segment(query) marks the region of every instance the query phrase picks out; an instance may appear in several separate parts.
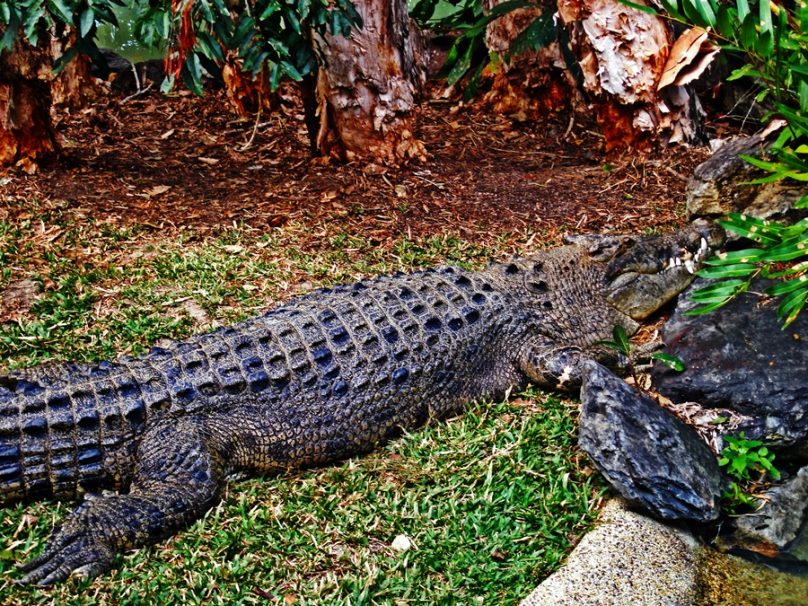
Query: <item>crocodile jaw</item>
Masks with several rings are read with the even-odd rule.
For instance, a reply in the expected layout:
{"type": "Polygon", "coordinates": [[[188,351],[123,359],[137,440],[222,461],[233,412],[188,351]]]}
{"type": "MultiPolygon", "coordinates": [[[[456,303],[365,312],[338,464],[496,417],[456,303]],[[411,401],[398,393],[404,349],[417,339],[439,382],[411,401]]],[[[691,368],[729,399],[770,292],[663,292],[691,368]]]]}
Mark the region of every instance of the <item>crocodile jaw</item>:
{"type": "Polygon", "coordinates": [[[608,270],[607,300],[617,310],[637,321],[644,320],[680,293],[693,281],[695,273],[713,250],[723,242],[723,230],[708,222],[696,222],[690,227],[671,235],[657,236],[642,239],[624,253],[618,255],[610,262],[608,270]]]}

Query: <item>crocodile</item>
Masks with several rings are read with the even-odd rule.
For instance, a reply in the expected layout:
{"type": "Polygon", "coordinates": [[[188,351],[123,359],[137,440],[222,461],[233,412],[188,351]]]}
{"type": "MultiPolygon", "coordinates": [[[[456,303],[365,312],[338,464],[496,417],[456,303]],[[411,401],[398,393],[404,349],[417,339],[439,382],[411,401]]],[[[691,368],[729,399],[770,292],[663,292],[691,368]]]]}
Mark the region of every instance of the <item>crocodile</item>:
{"type": "Polygon", "coordinates": [[[101,363],[52,363],[0,375],[0,505],[46,498],[84,500],[54,530],[42,554],[21,566],[19,583],[49,585],[75,575],[94,576],[109,570],[118,552],[164,540],[203,515],[219,499],[228,478],[235,474],[265,474],[334,461],[364,452],[411,428],[459,413],[468,402],[501,398],[529,384],[570,391],[580,386],[580,367],[586,358],[624,369],[628,360],[602,344],[619,325],[632,335],[644,320],[685,288],[706,251],[717,244],[720,230],[709,224],[694,224],[674,234],[649,236],[579,236],[564,245],[474,271],[451,267],[380,277],[311,292],[254,318],[129,357],[101,363]]]}

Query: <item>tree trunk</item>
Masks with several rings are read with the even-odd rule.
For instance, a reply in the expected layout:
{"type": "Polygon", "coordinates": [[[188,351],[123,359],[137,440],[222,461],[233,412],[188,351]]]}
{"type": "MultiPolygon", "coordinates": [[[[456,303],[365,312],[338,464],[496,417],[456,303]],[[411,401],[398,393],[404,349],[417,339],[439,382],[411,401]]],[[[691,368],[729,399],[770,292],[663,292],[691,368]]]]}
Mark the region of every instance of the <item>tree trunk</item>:
{"type": "Polygon", "coordinates": [[[48,160],[58,153],[60,147],[55,125],[57,118],[56,107],[77,107],[97,91],[89,72],[89,61],[84,57],[77,57],[57,76],[52,73],[53,62],[63,53],[64,44],[45,35],[40,37],[40,43],[36,48],[19,38],[15,44],[13,51],[0,54],[0,167],[17,165],[29,172],[35,171],[37,163],[48,160]]]}
{"type": "MultiPolygon", "coordinates": [[[[660,83],[671,56],[672,35],[664,19],[632,8],[615,0],[558,0],[558,14],[569,33],[572,50],[583,73],[583,86],[590,99],[606,140],[607,149],[632,147],[645,148],[656,142],[701,143],[701,108],[695,95],[682,85],[660,83]]],[[[642,5],[644,0],[635,0],[642,5]]]]}
{"type": "MultiPolygon", "coordinates": [[[[519,34],[543,15],[556,13],[556,0],[538,0],[535,6],[515,10],[495,19],[486,28],[486,47],[498,55],[499,63],[492,71],[491,86],[482,99],[495,111],[509,115],[520,121],[545,119],[548,115],[571,111],[586,111],[586,103],[565,63],[559,43],[555,41],[544,48],[534,51],[527,51],[510,58],[509,53],[512,44],[519,34]]],[[[483,0],[484,8],[488,11],[507,0],[483,0]]]]}
{"type": "MultiPolygon", "coordinates": [[[[538,16],[553,11],[569,50],[580,71],[577,84],[569,69],[558,41],[543,49],[503,61],[485,98],[497,109],[531,120],[557,110],[576,110],[594,114],[604,135],[607,149],[634,147],[644,148],[658,142],[701,142],[701,110],[695,95],[683,85],[682,78],[662,78],[673,62],[680,71],[699,63],[702,70],[711,57],[709,44],[700,53],[673,52],[672,35],[664,19],[636,10],[616,0],[538,0],[539,6],[509,13],[489,24],[486,34],[487,46],[504,57],[515,37],[538,16]]],[[[506,0],[484,0],[488,10],[506,0]]]]}
{"type": "Polygon", "coordinates": [[[424,146],[413,136],[413,110],[424,79],[423,73],[415,61],[412,43],[414,26],[409,19],[406,0],[355,0],[354,4],[363,21],[363,27],[352,31],[350,37],[332,36],[318,37],[315,44],[322,60],[316,87],[320,125],[316,143],[320,154],[351,160],[355,158],[397,164],[413,158],[425,158],[424,146]]]}

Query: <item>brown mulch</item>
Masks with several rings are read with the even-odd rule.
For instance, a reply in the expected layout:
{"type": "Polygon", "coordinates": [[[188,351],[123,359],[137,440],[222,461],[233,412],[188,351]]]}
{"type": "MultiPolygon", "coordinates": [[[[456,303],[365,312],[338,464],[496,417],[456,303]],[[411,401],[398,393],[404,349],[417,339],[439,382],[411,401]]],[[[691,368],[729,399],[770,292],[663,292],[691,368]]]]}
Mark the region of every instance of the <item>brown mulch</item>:
{"type": "Polygon", "coordinates": [[[212,92],[203,98],[182,94],[168,98],[155,94],[122,102],[115,98],[66,118],[61,125],[66,147],[59,161],[30,175],[15,170],[0,179],[0,219],[25,214],[28,201],[37,200],[40,207],[114,223],[145,223],[168,234],[178,227],[208,234],[241,223],[260,230],[280,227],[293,220],[311,224],[313,233],[324,226],[385,240],[401,234],[416,236],[454,232],[471,239],[490,242],[497,234],[530,232],[552,241],[563,231],[639,231],[651,227],[667,228],[682,221],[685,179],[708,154],[704,149],[671,148],[649,157],[633,154],[605,157],[601,138],[591,125],[549,118],[546,123],[518,123],[475,107],[461,107],[449,101],[427,101],[418,112],[416,136],[424,142],[431,156],[429,162],[399,169],[364,163],[328,163],[309,155],[303,116],[292,100],[274,114],[254,120],[239,119],[229,112],[222,94],[212,92]]]}

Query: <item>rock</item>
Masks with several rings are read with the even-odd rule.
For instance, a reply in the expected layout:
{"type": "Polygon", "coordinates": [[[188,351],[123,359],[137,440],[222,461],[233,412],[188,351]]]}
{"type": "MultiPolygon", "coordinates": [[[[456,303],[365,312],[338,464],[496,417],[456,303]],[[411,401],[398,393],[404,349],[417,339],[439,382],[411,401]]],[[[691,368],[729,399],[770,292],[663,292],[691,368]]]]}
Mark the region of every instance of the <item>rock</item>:
{"type": "Polygon", "coordinates": [[[758,511],[732,519],[732,533],[722,541],[727,545],[782,559],[794,559],[808,562],[808,467],[802,467],[794,477],[764,493],[763,505],[758,511]]]}
{"type": "Polygon", "coordinates": [[[807,606],[808,579],[772,570],[767,567],[724,554],[701,544],[690,532],[661,523],[628,509],[624,501],[616,499],[606,504],[595,529],[582,538],[561,569],[547,578],[522,602],[521,606],[807,606]]]}
{"type": "Polygon", "coordinates": [[[694,604],[698,594],[698,566],[700,548],[697,540],[690,535],[627,509],[621,500],[612,500],[604,508],[596,528],[584,536],[561,569],[549,577],[522,602],[521,606],[681,606],[694,604]]]}
{"type": "Polygon", "coordinates": [[[788,180],[759,185],[750,185],[748,181],[766,175],[763,171],[752,166],[741,158],[741,154],[756,155],[767,147],[767,139],[763,133],[747,137],[739,137],[726,143],[706,161],[696,168],[687,185],[687,208],[689,219],[720,216],[732,211],[743,212],[757,217],[778,219],[787,216],[796,201],[808,193],[808,187],[803,183],[788,180]]]}
{"type": "MultiPolygon", "coordinates": [[[[762,281],[754,283],[749,291],[722,308],[702,316],[686,316],[685,312],[697,306],[690,299],[689,292],[705,285],[706,281],[699,279],[680,297],[678,307],[664,328],[665,351],[680,358],[688,368],[680,374],[660,364],[656,364],[652,373],[653,384],[660,393],[676,402],[695,401],[705,407],[730,408],[749,418],[738,427],[750,438],[762,438],[774,445],[802,445],[801,451],[808,451],[808,357],[804,340],[808,335],[808,312],[804,312],[784,331],[775,313],[776,304],[755,293],[763,292],[768,283],[762,281]]],[[[800,456],[808,453],[792,450],[791,454],[800,456]]]]}
{"type": "Polygon", "coordinates": [[[582,410],[579,422],[579,444],[615,489],[629,501],[642,507],[656,517],[668,520],[714,521],[719,517],[719,499],[725,485],[725,479],[712,452],[695,431],[648,397],[640,394],[599,364],[589,360],[584,363],[581,396],[582,410]]]}

